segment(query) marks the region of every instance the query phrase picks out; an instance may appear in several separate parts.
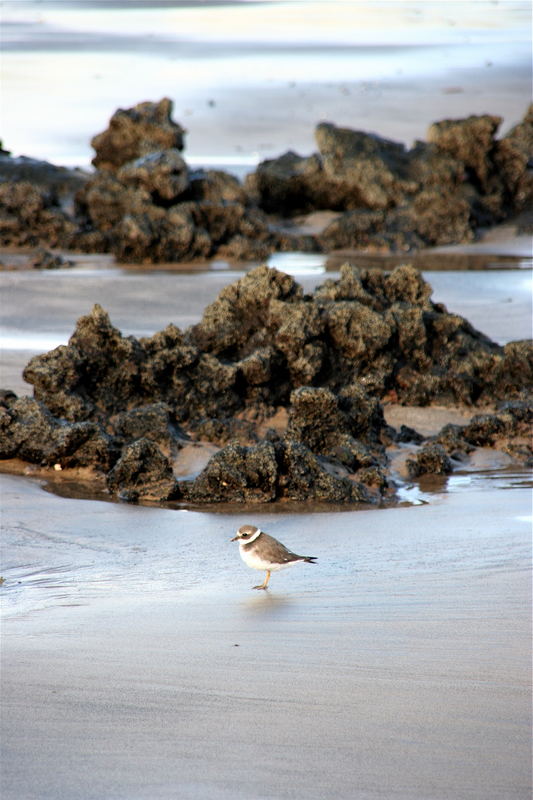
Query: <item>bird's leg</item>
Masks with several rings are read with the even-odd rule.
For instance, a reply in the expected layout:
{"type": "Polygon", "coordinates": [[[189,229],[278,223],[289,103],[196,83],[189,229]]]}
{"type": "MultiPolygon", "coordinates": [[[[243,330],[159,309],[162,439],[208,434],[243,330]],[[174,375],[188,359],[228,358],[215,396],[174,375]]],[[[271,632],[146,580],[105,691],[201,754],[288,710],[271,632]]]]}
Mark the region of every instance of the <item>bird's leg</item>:
{"type": "Polygon", "coordinates": [[[266,591],[271,574],[270,570],[266,570],[266,575],[263,584],[252,587],[255,589],[265,589],[266,591]]]}

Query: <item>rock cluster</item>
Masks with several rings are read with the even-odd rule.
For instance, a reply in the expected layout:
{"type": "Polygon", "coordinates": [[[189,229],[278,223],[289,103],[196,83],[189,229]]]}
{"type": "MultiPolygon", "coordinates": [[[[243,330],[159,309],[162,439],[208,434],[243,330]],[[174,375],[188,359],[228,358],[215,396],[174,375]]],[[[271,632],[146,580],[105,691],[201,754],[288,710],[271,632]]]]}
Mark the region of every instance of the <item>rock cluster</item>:
{"type": "MultiPolygon", "coordinates": [[[[99,305],[79,321],[68,345],[31,359],[23,375],[34,388],[34,398],[19,399],[6,391],[0,399],[1,457],[59,466],[91,466],[106,474],[109,491],[128,500],[175,500],[192,503],[297,500],[337,503],[375,502],[393,490],[387,471],[387,444],[414,439],[423,445],[410,468],[412,476],[428,471],[447,472],[453,459],[470,448],[522,435],[531,418],[521,396],[533,378],[533,348],[529,342],[514,342],[502,348],[430,298],[431,290],[415,269],[402,265],[390,274],[344,266],[339,280],[329,280],[307,296],[292,277],[267,267],[256,268],[222,291],[197,324],[184,331],[171,324],[148,339],[122,335],[99,305]],[[409,404],[456,403],[472,406],[506,400],[499,414],[475,417],[467,428],[449,426],[429,443],[405,427],[398,434],[385,423],[381,399],[409,404]],[[177,478],[181,449],[206,440],[221,447],[197,477],[177,478]],[[282,430],[268,423],[282,410],[286,417],[282,430]]],[[[522,442],[515,443],[515,455],[526,461],[530,453],[522,442]]]]}
{"type": "Polygon", "coordinates": [[[315,133],[319,153],[304,158],[290,151],[276,159],[263,162],[247,180],[247,187],[262,209],[287,216],[319,209],[331,209],[343,212],[317,237],[321,248],[327,251],[340,248],[377,248],[406,251],[430,245],[441,245],[472,240],[478,227],[492,225],[512,214],[524,210],[533,198],[533,172],[529,169],[533,145],[533,105],[523,121],[500,140],[495,138],[502,119],[487,115],[437,122],[430,127],[427,142],[418,141],[412,149],[373,134],[338,127],[330,123],[319,123],[315,133]]]}
{"type": "Polygon", "coordinates": [[[185,130],[171,119],[172,103],[166,98],[157,103],[148,102],[114,113],[106,130],[93,138],[95,174],[90,175],[27,159],[14,159],[0,152],[0,244],[57,247],[93,252],[112,252],[122,262],[176,262],[221,257],[233,260],[262,260],[275,250],[324,251],[347,248],[406,252],[430,245],[470,241],[479,227],[491,225],[527,208],[533,198],[533,174],[529,167],[533,144],[533,106],[522,122],[500,140],[495,137],[502,119],[487,115],[437,122],[430,127],[427,142],[417,142],[412,149],[376,135],[320,122],[316,129],[318,152],[304,158],[291,151],[259,165],[243,185],[234,177],[218,170],[191,170],[182,156],[185,130]],[[320,235],[292,235],[282,223],[285,218],[321,209],[339,212],[320,235]]]}

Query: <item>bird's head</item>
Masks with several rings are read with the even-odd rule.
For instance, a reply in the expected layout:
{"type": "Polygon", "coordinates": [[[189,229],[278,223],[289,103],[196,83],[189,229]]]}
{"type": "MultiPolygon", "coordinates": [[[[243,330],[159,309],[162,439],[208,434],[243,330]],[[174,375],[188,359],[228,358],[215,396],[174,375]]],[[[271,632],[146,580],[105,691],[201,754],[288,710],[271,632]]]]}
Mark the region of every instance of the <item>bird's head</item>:
{"type": "Polygon", "coordinates": [[[254,540],[261,533],[260,529],[255,526],[251,525],[242,525],[237,531],[235,536],[230,541],[235,541],[239,540],[244,542],[254,540]]]}

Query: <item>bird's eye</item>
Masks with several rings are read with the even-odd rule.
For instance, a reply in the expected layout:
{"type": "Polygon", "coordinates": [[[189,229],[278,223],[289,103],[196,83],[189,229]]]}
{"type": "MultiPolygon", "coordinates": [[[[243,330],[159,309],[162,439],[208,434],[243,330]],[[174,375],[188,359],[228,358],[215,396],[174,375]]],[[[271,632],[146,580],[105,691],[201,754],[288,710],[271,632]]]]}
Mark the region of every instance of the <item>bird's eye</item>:
{"type": "Polygon", "coordinates": [[[241,538],[245,538],[250,534],[245,533],[242,533],[241,536],[241,538]]]}

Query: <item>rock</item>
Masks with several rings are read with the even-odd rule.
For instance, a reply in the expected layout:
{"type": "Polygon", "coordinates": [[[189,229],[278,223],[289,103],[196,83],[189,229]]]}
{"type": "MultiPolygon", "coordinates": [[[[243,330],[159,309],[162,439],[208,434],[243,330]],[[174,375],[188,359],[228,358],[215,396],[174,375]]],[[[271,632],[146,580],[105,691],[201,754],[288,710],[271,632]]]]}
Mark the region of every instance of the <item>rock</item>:
{"type": "Polygon", "coordinates": [[[359,390],[359,396],[356,400],[357,387],[345,390],[342,400],[326,388],[302,387],[292,392],[290,400],[291,404],[286,435],[287,439],[303,444],[315,454],[341,464],[353,472],[363,467],[375,466],[383,457],[383,447],[377,446],[380,429],[384,424],[381,408],[377,409],[363,391],[359,390]],[[374,444],[373,452],[362,441],[374,444]],[[349,413],[357,408],[356,414],[349,413]],[[362,405],[366,406],[363,412],[362,405]]]}
{"type": "Polygon", "coordinates": [[[442,445],[447,454],[456,459],[461,460],[468,454],[474,450],[474,446],[468,442],[463,436],[464,426],[453,424],[446,424],[433,440],[438,444],[442,445]]]}
{"type": "Polygon", "coordinates": [[[265,442],[252,447],[246,447],[235,443],[231,443],[211,457],[206,467],[193,482],[181,482],[180,487],[183,498],[192,503],[212,503],[231,502],[262,503],[275,501],[277,493],[276,487],[278,468],[274,447],[271,443],[265,442]]]}
{"type": "Polygon", "coordinates": [[[467,426],[463,428],[461,432],[462,437],[471,445],[476,446],[490,446],[494,444],[495,439],[503,434],[506,427],[502,419],[495,415],[491,414],[475,415],[467,426]]]}
{"type": "Polygon", "coordinates": [[[353,483],[347,479],[330,474],[304,445],[289,440],[282,443],[263,442],[250,448],[232,443],[214,455],[200,475],[194,481],[182,482],[180,486],[183,498],[192,503],[218,503],[222,502],[253,503],[266,503],[281,499],[296,501],[311,501],[331,503],[362,502],[369,503],[373,502],[372,496],[362,484],[353,483]]]}
{"type": "Polygon", "coordinates": [[[503,354],[501,358],[495,359],[485,366],[485,384],[481,391],[480,397],[487,400],[491,397],[502,401],[511,399],[516,396],[516,390],[517,386],[528,387],[533,386],[533,342],[529,340],[520,340],[507,343],[503,348],[503,354]]]}
{"type": "Polygon", "coordinates": [[[338,477],[326,469],[326,465],[301,443],[288,440],[276,446],[280,473],[278,484],[278,494],[281,499],[300,501],[308,501],[334,503],[342,504],[347,503],[374,503],[375,499],[364,485],[359,482],[353,482],[346,478],[338,477]]]}
{"type": "Polygon", "coordinates": [[[155,443],[145,438],[141,438],[124,448],[122,455],[113,468],[107,475],[107,484],[110,491],[126,501],[133,502],[140,500],[157,502],[180,498],[180,493],[178,484],[174,477],[170,463],[155,443]]]}
{"type": "Polygon", "coordinates": [[[533,110],[501,140],[495,138],[500,118],[488,115],[436,122],[429,131],[429,142],[417,142],[411,150],[379,136],[322,122],[315,133],[319,152],[303,157],[291,151],[262,163],[242,186],[235,177],[220,171],[190,170],[181,155],[184,130],[171,119],[172,102],[165,98],[158,103],[147,102],[113,114],[108,129],[94,138],[96,174],[92,176],[29,159],[14,159],[0,152],[0,241],[7,245],[61,247],[90,252],[111,252],[122,262],[146,263],[204,261],[213,257],[244,261],[263,260],[276,251],[318,252],[345,249],[406,253],[429,246],[471,241],[479,228],[489,226],[519,211],[525,216],[520,224],[527,226],[527,210],[533,198],[533,173],[530,162],[533,137],[533,110]],[[287,216],[329,208],[340,213],[320,235],[292,233],[287,216]]]}
{"type": "Polygon", "coordinates": [[[509,201],[514,211],[520,212],[532,206],[533,197],[533,103],[529,108],[523,121],[514,127],[509,133],[496,143],[494,158],[494,162],[506,186],[509,201]]]}
{"type": "Polygon", "coordinates": [[[64,214],[72,216],[74,212],[73,198],[76,192],[83,188],[90,178],[90,174],[80,169],[72,169],[55,165],[49,162],[23,156],[10,158],[9,154],[0,152],[0,183],[28,183],[37,191],[55,202],[64,214]]]}
{"type": "Polygon", "coordinates": [[[17,401],[18,397],[12,390],[6,389],[0,389],[0,406],[5,408],[9,408],[13,403],[17,401]]]}
{"type": "Polygon", "coordinates": [[[90,225],[102,233],[108,233],[114,229],[126,215],[144,214],[152,204],[149,192],[140,188],[126,187],[116,176],[106,172],[99,172],[76,194],[76,204],[78,216],[86,219],[86,225],[90,225]]]}
{"type": "Polygon", "coordinates": [[[434,442],[427,442],[419,451],[414,459],[407,459],[406,463],[410,477],[414,478],[427,473],[442,475],[448,474],[453,471],[452,463],[445,450],[441,444],[434,442]]]}
{"type": "Polygon", "coordinates": [[[123,185],[130,186],[135,189],[141,189],[148,193],[157,204],[173,204],[185,193],[189,186],[188,168],[178,149],[174,148],[161,151],[152,152],[122,166],[117,172],[117,178],[123,185]]]}
{"type": "Polygon", "coordinates": [[[508,453],[517,461],[527,466],[533,461],[533,449],[531,445],[531,425],[533,421],[533,409],[530,401],[515,400],[503,403],[495,413],[487,413],[474,416],[466,426],[446,425],[433,440],[444,447],[447,453],[456,458],[463,458],[477,447],[495,447],[508,453]]]}
{"type": "Polygon", "coordinates": [[[111,439],[96,422],[69,423],[54,417],[45,406],[32,398],[22,398],[10,403],[8,409],[0,408],[0,429],[2,433],[0,448],[0,459],[17,457],[31,463],[50,466],[59,463],[63,467],[89,466],[104,471],[109,470],[119,454],[111,439]]]}
{"type": "Polygon", "coordinates": [[[309,157],[302,157],[291,150],[277,158],[261,162],[254,173],[248,176],[245,185],[250,195],[266,212],[289,216],[299,213],[305,213],[318,208],[336,209],[345,207],[346,201],[345,193],[332,183],[324,172],[320,158],[316,155],[309,157]]]}
{"type": "Polygon", "coordinates": [[[247,445],[251,442],[256,443],[258,439],[255,425],[249,421],[231,417],[217,418],[212,418],[202,419],[198,422],[194,422],[191,426],[191,430],[194,435],[195,439],[200,440],[219,445],[224,445],[232,441],[240,444],[247,445]]]}
{"type": "MultiPolygon", "coordinates": [[[[169,404],[179,423],[230,417],[249,407],[267,416],[280,406],[289,406],[291,392],[301,386],[321,386],[339,395],[344,414],[348,388],[356,384],[366,392],[382,398],[393,392],[398,401],[421,405],[433,401],[472,404],[505,394],[509,399],[517,395],[531,370],[530,351],[525,342],[502,348],[471,327],[465,320],[429,300],[430,289],[416,270],[404,265],[389,274],[344,266],[339,281],[328,280],[310,296],[305,296],[292,277],[263,266],[251,271],[233,285],[227,286],[205,311],[201,322],[184,333],[172,326],[147,340],[121,336],[100,307],[81,320],[68,346],[31,359],[23,375],[34,386],[36,398],[47,404],[51,411],[72,421],[104,418],[125,409],[160,402],[169,404]]],[[[361,431],[351,434],[361,439],[361,431]]]]}
{"type": "MultiPolygon", "coordinates": [[[[402,424],[399,431],[396,435],[395,440],[399,443],[408,443],[412,442],[416,444],[421,444],[424,440],[425,437],[414,429],[408,426],[402,424]]],[[[453,426],[456,427],[461,427],[459,426],[453,426]]]]}
{"type": "Polygon", "coordinates": [[[234,176],[226,172],[215,170],[198,170],[189,171],[189,189],[187,199],[194,202],[224,203],[248,205],[248,195],[240,181],[234,176]]]}
{"type": "Polygon", "coordinates": [[[266,258],[278,245],[280,237],[271,232],[265,215],[258,210],[220,197],[243,197],[234,182],[222,173],[216,173],[216,180],[206,176],[202,190],[197,181],[189,183],[187,166],[175,150],[155,153],[122,166],[115,175],[104,172],[98,174],[76,197],[78,217],[87,219],[80,246],[85,246],[83,238],[91,228],[105,237],[104,248],[114,253],[118,260],[124,262],[168,262],[204,260],[215,255],[230,258],[266,258]],[[206,197],[220,198],[215,200],[198,199],[203,191],[206,197]]]}
{"type": "Polygon", "coordinates": [[[344,128],[340,128],[330,123],[322,122],[315,128],[315,136],[326,177],[337,184],[342,190],[346,197],[344,208],[348,209],[359,208],[377,210],[384,210],[398,205],[407,191],[417,188],[410,185],[407,176],[408,157],[404,146],[376,135],[344,128]]]}
{"type": "Polygon", "coordinates": [[[435,144],[439,151],[449,154],[452,158],[465,165],[473,182],[486,192],[490,187],[490,182],[493,177],[493,170],[492,157],[496,144],[495,135],[502,121],[501,117],[489,115],[477,116],[473,115],[465,119],[454,120],[446,119],[432,124],[428,131],[428,141],[435,144]]]}
{"type": "Polygon", "coordinates": [[[56,195],[46,189],[37,187],[25,181],[0,183],[0,244],[4,246],[27,246],[34,247],[41,244],[51,247],[65,246],[76,227],[62,210],[56,195]]]}
{"type": "Polygon", "coordinates": [[[319,241],[325,251],[348,248],[365,250],[372,247],[379,248],[381,244],[387,247],[386,240],[387,236],[385,219],[382,211],[358,210],[351,210],[332,220],[319,236],[319,241]]]}
{"type": "MultiPolygon", "coordinates": [[[[464,458],[474,445],[504,446],[526,455],[525,431],[532,421],[522,393],[533,377],[533,351],[530,342],[511,343],[502,348],[472,327],[466,320],[431,301],[431,289],[417,270],[406,264],[388,273],[344,265],[338,280],[328,280],[308,296],[291,276],[260,266],[225,288],[206,309],[200,322],[183,332],[172,324],[153,336],[140,339],[120,334],[99,305],[79,321],[68,345],[31,359],[24,372],[25,380],[33,384],[35,398],[50,415],[65,424],[90,422],[106,430],[115,449],[123,448],[123,459],[136,439],[146,443],[126,458],[140,472],[137,484],[126,474],[110,484],[113,491],[141,498],[143,477],[140,460],[156,461],[156,479],[150,466],[145,481],[165,484],[147,489],[149,497],[175,496],[161,458],[176,457],[185,435],[226,446],[197,479],[179,485],[187,502],[223,502],[209,497],[258,502],[309,497],[330,502],[358,502],[387,490],[385,446],[408,436],[417,441],[417,432],[402,431],[398,438],[384,420],[380,399],[421,406],[433,402],[474,407],[507,399],[495,416],[474,418],[467,427],[449,426],[422,447],[411,468],[413,473],[449,469],[443,454],[464,458]],[[279,429],[266,431],[273,415],[279,429]]],[[[3,404],[8,425],[17,398],[5,396],[3,404]]],[[[29,425],[35,448],[42,458],[42,436],[29,425]]]]}
{"type": "Polygon", "coordinates": [[[64,257],[60,254],[55,254],[44,248],[38,248],[33,257],[31,263],[32,267],[36,269],[60,269],[73,267],[75,262],[64,257]]]}
{"type": "Polygon", "coordinates": [[[99,420],[130,406],[143,405],[144,395],[141,380],[141,371],[145,356],[142,348],[134,337],[123,337],[119,331],[111,325],[108,315],[99,305],[95,305],[91,313],[79,320],[68,346],[61,346],[43,355],[32,358],[24,370],[24,379],[35,386],[35,398],[45,402],[50,411],[71,421],[76,421],[91,418],[99,420]]]}
{"type": "Polygon", "coordinates": [[[182,447],[183,443],[188,437],[174,422],[171,408],[165,403],[160,402],[126,410],[114,415],[109,418],[109,427],[116,440],[123,444],[141,438],[145,438],[158,444],[161,449],[168,454],[174,454],[182,447]]]}
{"type": "Polygon", "coordinates": [[[267,327],[270,305],[273,300],[279,300],[290,303],[303,297],[302,289],[291,276],[262,265],[249,272],[236,282],[223,288],[216,300],[205,309],[201,322],[191,328],[190,334],[192,342],[200,349],[214,354],[231,356],[236,360],[247,356],[267,338],[267,327]]]}
{"type": "Polygon", "coordinates": [[[184,144],[183,138],[185,130],[171,119],[173,104],[170,99],[165,98],[157,103],[151,102],[143,102],[129,109],[118,109],[111,118],[107,129],[93,138],[91,144],[96,153],[92,161],[93,165],[100,170],[114,172],[124,164],[156,151],[171,149],[183,150],[184,144]]]}

